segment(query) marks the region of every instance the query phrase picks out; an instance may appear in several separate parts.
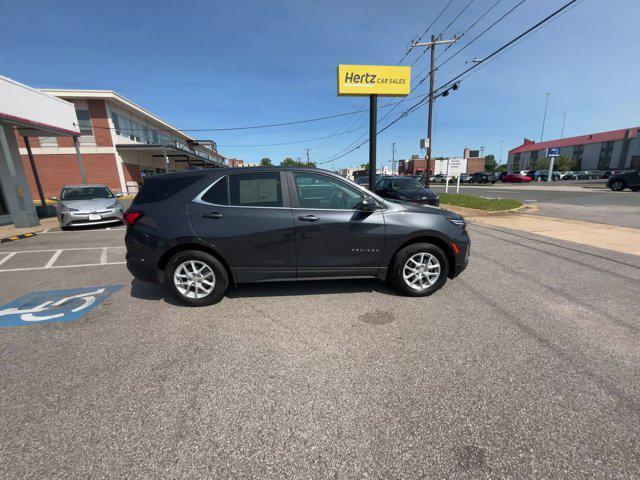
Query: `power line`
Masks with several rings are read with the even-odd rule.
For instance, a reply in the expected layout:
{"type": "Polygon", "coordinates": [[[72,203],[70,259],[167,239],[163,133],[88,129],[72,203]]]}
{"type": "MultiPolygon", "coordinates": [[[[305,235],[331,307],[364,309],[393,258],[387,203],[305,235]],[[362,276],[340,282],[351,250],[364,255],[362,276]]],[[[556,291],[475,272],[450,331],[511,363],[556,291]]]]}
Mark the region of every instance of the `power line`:
{"type": "MultiPolygon", "coordinates": [[[[436,90],[441,92],[434,96],[434,98],[442,96],[448,91],[447,87],[454,84],[466,74],[481,66],[484,63],[488,61],[526,37],[544,24],[561,15],[571,6],[583,0],[572,0],[567,3],[525,31],[494,51],[489,55],[479,62],[473,65],[460,74],[446,82],[436,90]]],[[[406,110],[384,127],[377,132],[381,133],[422,106],[427,100],[427,96],[406,110]]],[[[351,153],[368,142],[366,138],[362,143],[332,159],[316,163],[319,165],[337,160],[351,153]]]]}

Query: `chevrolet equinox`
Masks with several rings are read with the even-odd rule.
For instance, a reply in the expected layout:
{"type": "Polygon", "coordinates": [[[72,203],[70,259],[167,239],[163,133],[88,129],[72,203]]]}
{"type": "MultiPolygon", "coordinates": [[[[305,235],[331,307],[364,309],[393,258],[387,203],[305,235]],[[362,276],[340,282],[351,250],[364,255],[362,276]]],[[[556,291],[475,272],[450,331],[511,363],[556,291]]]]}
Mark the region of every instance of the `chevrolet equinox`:
{"type": "Polygon", "coordinates": [[[430,295],[464,270],[468,264],[470,244],[463,218],[458,214],[439,208],[383,198],[335,174],[320,169],[255,167],[238,169],[228,168],[188,171],[155,176],[147,179],[124,217],[127,227],[126,240],[128,270],[139,280],[163,283],[180,302],[197,306],[213,304],[220,300],[230,284],[268,281],[373,278],[388,280],[403,294],[416,297],[430,295]]]}

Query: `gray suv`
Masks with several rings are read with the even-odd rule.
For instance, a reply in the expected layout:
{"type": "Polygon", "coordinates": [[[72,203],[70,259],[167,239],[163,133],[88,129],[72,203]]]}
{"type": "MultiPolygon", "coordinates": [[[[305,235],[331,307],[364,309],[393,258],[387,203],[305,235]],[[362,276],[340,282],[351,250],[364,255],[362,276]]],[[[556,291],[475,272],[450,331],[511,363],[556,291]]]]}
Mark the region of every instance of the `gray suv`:
{"type": "Polygon", "coordinates": [[[440,208],[385,199],[335,174],[317,168],[258,168],[200,170],[161,175],[147,179],[124,217],[127,226],[126,240],[128,270],[139,280],[163,283],[176,298],[189,305],[207,305],[219,302],[230,284],[268,281],[373,278],[388,280],[402,293],[409,296],[425,296],[433,293],[464,270],[468,264],[470,243],[464,220],[460,215],[440,208]]]}

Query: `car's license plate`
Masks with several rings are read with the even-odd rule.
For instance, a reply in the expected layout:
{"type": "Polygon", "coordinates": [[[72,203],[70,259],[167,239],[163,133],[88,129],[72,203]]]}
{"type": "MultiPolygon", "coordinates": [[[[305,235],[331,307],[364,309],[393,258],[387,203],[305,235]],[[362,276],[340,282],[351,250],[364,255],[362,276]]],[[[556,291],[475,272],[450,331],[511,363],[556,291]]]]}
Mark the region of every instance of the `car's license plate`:
{"type": "Polygon", "coordinates": [[[94,221],[101,220],[102,218],[100,214],[89,214],[89,219],[90,221],[94,221]]]}

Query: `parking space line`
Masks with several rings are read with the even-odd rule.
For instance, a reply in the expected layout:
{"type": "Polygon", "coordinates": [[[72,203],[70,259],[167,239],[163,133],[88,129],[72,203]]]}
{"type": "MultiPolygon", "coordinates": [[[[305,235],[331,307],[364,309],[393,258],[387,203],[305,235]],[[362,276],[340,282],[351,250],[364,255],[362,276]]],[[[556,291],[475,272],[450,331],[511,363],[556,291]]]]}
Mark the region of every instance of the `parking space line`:
{"type": "Polygon", "coordinates": [[[107,262],[108,247],[102,247],[101,251],[100,260],[100,264],[106,264],[107,262]]]}
{"type": "Polygon", "coordinates": [[[59,249],[60,250],[56,250],[55,252],[50,258],[44,267],[45,268],[51,268],[55,262],[59,257],[62,253],[63,250],[59,249]]]}
{"type": "MultiPolygon", "coordinates": [[[[105,248],[122,249],[127,248],[123,245],[119,246],[97,247],[82,247],[62,249],[59,250],[66,251],[70,251],[91,250],[100,250],[101,248],[105,248]]],[[[56,252],[60,249],[38,249],[40,250],[32,250],[10,251],[4,251],[0,253],[33,253],[52,252],[56,252]]]]}
{"type": "MultiPolygon", "coordinates": [[[[7,261],[15,255],[16,255],[17,252],[10,252],[10,253],[0,260],[0,265],[4,264],[7,261]]],[[[5,253],[4,251],[3,253],[5,253]]]]}
{"type": "Polygon", "coordinates": [[[71,235],[74,233],[104,233],[117,232],[127,230],[124,228],[115,228],[100,230],[79,230],[75,232],[69,231],[62,231],[58,230],[48,231],[39,232],[39,234],[62,234],[71,235]]]}
{"type": "Polygon", "coordinates": [[[47,269],[49,270],[54,269],[65,268],[88,267],[100,266],[119,265],[126,264],[125,260],[118,262],[112,262],[103,264],[99,263],[86,264],[72,265],[56,265],[49,267],[28,267],[24,268],[4,269],[0,269],[0,273],[5,272],[31,271],[38,270],[47,269]]]}

